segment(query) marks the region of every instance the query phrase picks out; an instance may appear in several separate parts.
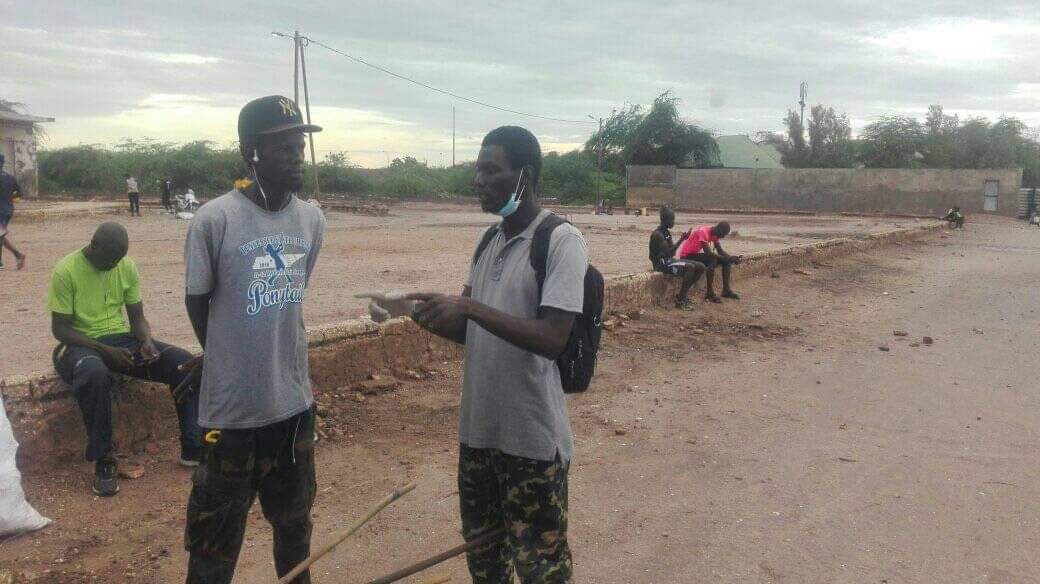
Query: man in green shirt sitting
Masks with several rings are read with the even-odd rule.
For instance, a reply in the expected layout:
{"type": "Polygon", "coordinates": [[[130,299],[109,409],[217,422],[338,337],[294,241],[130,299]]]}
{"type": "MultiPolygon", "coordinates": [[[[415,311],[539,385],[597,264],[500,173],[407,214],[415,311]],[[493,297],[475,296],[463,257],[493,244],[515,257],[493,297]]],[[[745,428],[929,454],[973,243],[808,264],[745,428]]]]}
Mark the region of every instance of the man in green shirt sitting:
{"type": "MultiPolygon", "coordinates": [[[[192,355],[183,349],[154,340],[143,310],[137,266],[127,254],[129,244],[127,230],[116,222],[107,222],[98,227],[89,245],[62,258],[54,267],[47,299],[47,307],[52,315],[52,333],[59,343],[53,354],[55,368],[64,381],[70,385],[81,409],[88,436],[86,459],[95,462],[94,492],[104,497],[118,493],[117,471],[112,442],[112,373],[117,372],[137,378],[169,384],[172,391],[188,373],[179,370],[180,366],[192,359],[192,355]],[[121,313],[124,306],[129,320],[129,326],[121,313]]],[[[193,391],[177,407],[181,438],[181,465],[197,467],[201,451],[201,437],[197,426],[198,408],[198,393],[193,391]]]]}

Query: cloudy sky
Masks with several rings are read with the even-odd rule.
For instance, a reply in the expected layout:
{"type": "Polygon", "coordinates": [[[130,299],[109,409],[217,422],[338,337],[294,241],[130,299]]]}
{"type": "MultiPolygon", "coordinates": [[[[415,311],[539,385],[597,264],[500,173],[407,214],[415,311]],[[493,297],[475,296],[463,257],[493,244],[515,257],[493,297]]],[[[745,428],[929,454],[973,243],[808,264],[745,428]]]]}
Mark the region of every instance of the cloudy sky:
{"type": "Polygon", "coordinates": [[[780,129],[785,109],[797,106],[799,82],[808,82],[810,103],[825,103],[849,114],[856,129],[888,113],[922,116],[928,104],[938,103],[963,116],[1017,115],[1033,127],[1040,127],[1040,15],[1035,0],[860,0],[684,2],[607,0],[499,2],[362,0],[287,3],[251,2],[0,0],[0,97],[29,104],[31,113],[57,118],[48,128],[50,148],[82,143],[112,144],[124,137],[146,137],[179,142],[207,138],[223,145],[234,141],[237,110],[251,98],[272,93],[292,94],[291,43],[269,33],[297,29],[318,41],[410,77],[501,107],[583,123],[550,121],[491,110],[411,85],[312,44],[306,51],[314,120],[327,130],[315,139],[319,152],[344,151],[360,165],[382,166],[391,158],[410,154],[437,166],[451,159],[452,105],[456,106],[457,158],[472,159],[486,130],[501,124],[525,124],[541,138],[545,150],[567,150],[584,141],[595,125],[586,116],[602,117],[626,103],[647,103],[664,90],[675,92],[687,117],[723,135],[780,129]]]}

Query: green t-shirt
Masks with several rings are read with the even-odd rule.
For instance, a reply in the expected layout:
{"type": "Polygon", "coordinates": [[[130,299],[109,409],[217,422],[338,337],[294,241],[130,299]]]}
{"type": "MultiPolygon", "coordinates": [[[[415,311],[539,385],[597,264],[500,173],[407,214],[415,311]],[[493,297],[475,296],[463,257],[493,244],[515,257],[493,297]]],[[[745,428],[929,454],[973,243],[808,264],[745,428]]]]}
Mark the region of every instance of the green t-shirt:
{"type": "Polygon", "coordinates": [[[123,315],[123,305],[141,303],[138,268],[131,258],[125,257],[112,269],[106,272],[100,271],[91,264],[80,249],[61,259],[53,269],[46,305],[49,311],[73,316],[73,328],[94,339],[108,335],[128,333],[130,329],[123,315]]]}

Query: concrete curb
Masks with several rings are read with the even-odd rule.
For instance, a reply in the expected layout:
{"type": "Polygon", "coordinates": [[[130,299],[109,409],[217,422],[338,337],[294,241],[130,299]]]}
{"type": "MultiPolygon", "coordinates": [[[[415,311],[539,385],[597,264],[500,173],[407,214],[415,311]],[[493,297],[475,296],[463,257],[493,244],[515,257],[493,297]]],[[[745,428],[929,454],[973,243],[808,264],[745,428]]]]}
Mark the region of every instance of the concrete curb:
{"type": "MultiPolygon", "coordinates": [[[[355,383],[376,372],[401,368],[416,369],[436,358],[442,360],[462,355],[459,348],[422,330],[409,319],[399,319],[379,325],[366,318],[312,327],[307,330],[312,380],[317,386],[334,388],[355,383]]],[[[926,225],[892,230],[859,238],[837,238],[815,243],[746,255],[744,263],[733,273],[741,278],[750,278],[803,266],[818,261],[875,249],[882,245],[919,238],[944,229],[944,224],[936,222],[926,225]]],[[[678,280],[659,273],[648,272],[612,277],[607,280],[605,292],[605,313],[630,311],[650,305],[667,305],[677,289],[678,280]]],[[[70,397],[69,388],[52,372],[29,375],[15,375],[0,380],[0,393],[6,402],[14,404],[23,401],[47,401],[70,397]]]]}

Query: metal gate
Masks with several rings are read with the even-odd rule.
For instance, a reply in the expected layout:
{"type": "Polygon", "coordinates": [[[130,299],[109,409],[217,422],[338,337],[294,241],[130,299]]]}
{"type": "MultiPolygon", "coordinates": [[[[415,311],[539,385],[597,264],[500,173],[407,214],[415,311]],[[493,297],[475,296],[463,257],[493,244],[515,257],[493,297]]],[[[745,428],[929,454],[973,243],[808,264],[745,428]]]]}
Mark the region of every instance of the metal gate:
{"type": "Polygon", "coordinates": [[[999,189],[999,181],[993,180],[986,180],[985,185],[983,207],[983,211],[988,212],[995,212],[997,209],[997,200],[999,189]]]}

